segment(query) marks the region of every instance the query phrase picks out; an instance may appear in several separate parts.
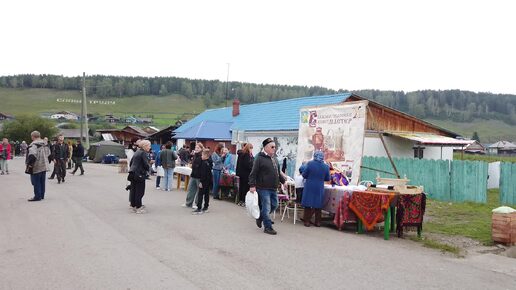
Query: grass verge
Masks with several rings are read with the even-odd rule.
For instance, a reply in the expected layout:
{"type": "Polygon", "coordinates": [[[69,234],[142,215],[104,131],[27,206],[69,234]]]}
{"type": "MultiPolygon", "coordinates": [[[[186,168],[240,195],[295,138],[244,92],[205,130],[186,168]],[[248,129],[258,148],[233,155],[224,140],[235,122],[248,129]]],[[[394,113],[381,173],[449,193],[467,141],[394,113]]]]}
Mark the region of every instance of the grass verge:
{"type": "Polygon", "coordinates": [[[425,232],[468,237],[479,241],[485,245],[494,245],[491,236],[491,210],[499,206],[499,189],[488,190],[487,204],[479,204],[470,202],[460,203],[442,202],[428,199],[425,216],[426,220],[423,227],[425,232]]]}
{"type": "Polygon", "coordinates": [[[461,249],[458,247],[438,242],[430,239],[424,238],[412,237],[411,240],[422,243],[424,247],[440,250],[441,252],[445,253],[447,252],[453,254],[458,257],[464,257],[461,253],[461,249]]]}

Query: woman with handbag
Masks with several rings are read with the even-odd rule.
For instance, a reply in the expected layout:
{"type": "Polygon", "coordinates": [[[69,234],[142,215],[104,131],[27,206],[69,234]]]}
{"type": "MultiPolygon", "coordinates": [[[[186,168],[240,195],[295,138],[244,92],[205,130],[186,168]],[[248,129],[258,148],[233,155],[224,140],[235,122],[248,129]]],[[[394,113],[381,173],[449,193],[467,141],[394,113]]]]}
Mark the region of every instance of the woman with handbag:
{"type": "Polygon", "coordinates": [[[140,148],[135,152],[133,157],[131,161],[131,165],[129,171],[129,175],[128,179],[131,181],[130,196],[130,200],[132,209],[134,213],[141,214],[145,213],[144,207],[142,204],[142,199],[145,193],[145,183],[150,167],[149,163],[148,154],[151,148],[151,144],[149,140],[144,140],[140,142],[140,148]]]}

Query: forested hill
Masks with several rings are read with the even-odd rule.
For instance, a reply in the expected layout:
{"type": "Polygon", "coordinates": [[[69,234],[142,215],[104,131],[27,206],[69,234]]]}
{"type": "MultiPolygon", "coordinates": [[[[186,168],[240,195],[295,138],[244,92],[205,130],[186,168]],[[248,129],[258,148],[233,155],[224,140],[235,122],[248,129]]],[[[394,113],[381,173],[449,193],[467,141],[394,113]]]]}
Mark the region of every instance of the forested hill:
{"type": "MultiPolygon", "coordinates": [[[[237,98],[244,104],[307,96],[332,94],[346,92],[346,90],[337,91],[321,87],[294,86],[235,82],[226,83],[216,80],[204,80],[170,77],[131,77],[94,75],[87,77],[87,92],[90,97],[103,98],[112,98],[143,95],[150,95],[163,96],[174,94],[184,95],[188,98],[202,98],[206,107],[225,106],[226,96],[230,99],[237,98]]],[[[516,125],[516,95],[484,93],[480,93],[458,90],[445,90],[441,91],[427,90],[409,92],[397,91],[359,90],[352,92],[359,95],[421,118],[451,120],[459,122],[468,122],[474,119],[496,119],[512,125],[516,125]]],[[[0,76],[0,87],[11,88],[45,88],[69,90],[82,90],[82,77],[67,77],[55,75],[14,75],[14,76],[0,76]]]]}

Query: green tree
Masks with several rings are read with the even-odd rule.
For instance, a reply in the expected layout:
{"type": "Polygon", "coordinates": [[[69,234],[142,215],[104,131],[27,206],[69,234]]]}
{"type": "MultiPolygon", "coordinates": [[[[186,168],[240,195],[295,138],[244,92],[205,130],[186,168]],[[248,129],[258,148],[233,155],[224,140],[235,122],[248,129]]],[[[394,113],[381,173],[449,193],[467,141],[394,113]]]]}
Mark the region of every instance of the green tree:
{"type": "Polygon", "coordinates": [[[163,96],[168,95],[168,91],[166,86],[165,85],[161,85],[159,92],[159,95],[163,96]]]}
{"type": "Polygon", "coordinates": [[[12,140],[21,141],[25,140],[26,142],[30,143],[31,139],[30,135],[32,131],[40,131],[42,138],[45,137],[51,138],[56,135],[58,131],[54,124],[51,120],[42,118],[38,116],[28,115],[21,115],[17,116],[16,115],[14,120],[5,124],[2,133],[2,135],[12,140]]]}
{"type": "Polygon", "coordinates": [[[475,131],[473,134],[471,139],[474,140],[475,140],[480,143],[480,139],[477,132],[475,131]]]}

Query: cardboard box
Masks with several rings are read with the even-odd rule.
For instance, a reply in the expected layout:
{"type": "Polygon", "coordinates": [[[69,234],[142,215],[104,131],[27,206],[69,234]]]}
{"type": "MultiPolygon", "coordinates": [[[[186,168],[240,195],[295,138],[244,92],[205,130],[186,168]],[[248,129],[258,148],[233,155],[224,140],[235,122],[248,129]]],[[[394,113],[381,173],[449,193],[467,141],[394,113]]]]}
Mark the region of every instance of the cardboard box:
{"type": "Polygon", "coordinates": [[[511,245],[516,244],[516,213],[506,214],[493,213],[492,218],[492,237],[493,241],[511,245]]]}

